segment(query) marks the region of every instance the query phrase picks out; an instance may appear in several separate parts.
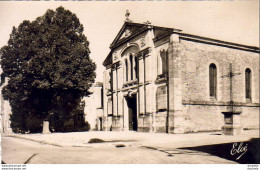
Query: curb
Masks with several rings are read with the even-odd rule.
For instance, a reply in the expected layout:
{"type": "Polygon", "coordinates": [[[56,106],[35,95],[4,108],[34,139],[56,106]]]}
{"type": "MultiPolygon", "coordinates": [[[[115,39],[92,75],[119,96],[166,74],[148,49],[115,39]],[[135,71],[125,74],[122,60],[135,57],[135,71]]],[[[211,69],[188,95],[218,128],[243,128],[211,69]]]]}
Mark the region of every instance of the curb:
{"type": "Polygon", "coordinates": [[[29,138],[19,136],[15,135],[4,135],[7,137],[12,137],[20,139],[22,139],[35,142],[42,144],[50,145],[58,147],[64,147],[61,145],[57,144],[44,141],[37,140],[29,138]]]}

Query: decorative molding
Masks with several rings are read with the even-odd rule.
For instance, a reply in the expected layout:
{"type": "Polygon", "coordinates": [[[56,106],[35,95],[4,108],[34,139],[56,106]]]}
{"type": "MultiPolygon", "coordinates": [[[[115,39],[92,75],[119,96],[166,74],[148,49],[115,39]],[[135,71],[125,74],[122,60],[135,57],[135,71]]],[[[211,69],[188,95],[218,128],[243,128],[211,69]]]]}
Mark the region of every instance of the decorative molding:
{"type": "Polygon", "coordinates": [[[127,82],[123,84],[123,87],[129,87],[134,85],[138,83],[137,79],[133,80],[127,82]]]}
{"type": "Polygon", "coordinates": [[[128,37],[133,33],[128,29],[126,29],[124,33],[124,37],[128,37]]]}
{"type": "Polygon", "coordinates": [[[164,41],[161,41],[160,43],[156,43],[160,41],[155,42],[155,48],[161,46],[165,44],[170,43],[170,40],[168,39],[164,41]]]}
{"type": "Polygon", "coordinates": [[[156,42],[162,39],[165,39],[163,40],[168,39],[169,42],[169,38],[172,33],[173,32],[169,32],[167,33],[157,37],[153,38],[153,42],[156,42]]]}
{"type": "Polygon", "coordinates": [[[121,117],[123,116],[121,115],[112,115],[112,119],[115,120],[117,120],[121,117]]]}
{"type": "Polygon", "coordinates": [[[146,57],[150,56],[147,54],[150,54],[152,50],[152,48],[150,47],[148,47],[138,52],[136,56],[140,59],[139,60],[145,57],[146,57]]]}
{"type": "MultiPolygon", "coordinates": [[[[120,56],[123,57],[126,55],[121,55],[129,48],[134,47],[138,48],[137,49],[138,52],[139,50],[140,49],[138,44],[133,42],[128,42],[120,51],[120,56]]],[[[136,55],[136,53],[127,53],[129,54],[136,55]]]]}
{"type": "Polygon", "coordinates": [[[147,22],[143,22],[143,24],[150,25],[151,25],[151,22],[149,21],[145,21],[147,22]]]}
{"type": "Polygon", "coordinates": [[[142,36],[140,40],[141,42],[141,47],[144,47],[146,44],[145,40],[145,36],[142,36]]]}
{"type": "MultiPolygon", "coordinates": [[[[187,101],[183,100],[182,103],[184,105],[200,105],[215,106],[230,106],[230,102],[213,101],[187,101]]],[[[260,104],[258,103],[247,103],[239,102],[235,102],[234,105],[240,107],[260,107],[260,104]]]]}
{"type": "Polygon", "coordinates": [[[122,62],[120,61],[118,61],[114,63],[111,65],[111,67],[113,71],[119,68],[122,64],[122,62]]]}
{"type": "Polygon", "coordinates": [[[141,28],[133,32],[132,33],[130,36],[120,39],[114,44],[109,48],[113,49],[129,41],[140,34],[149,29],[146,27],[142,28],[141,28]]]}
{"type": "Polygon", "coordinates": [[[109,88],[106,94],[107,96],[111,96],[112,94],[111,88],[110,90],[109,88]]]}
{"type": "Polygon", "coordinates": [[[113,60],[116,61],[118,60],[118,56],[117,51],[113,53],[113,60]]]}
{"type": "Polygon", "coordinates": [[[113,68],[111,67],[114,65],[110,64],[106,66],[106,70],[107,69],[113,68]]]}
{"type": "Polygon", "coordinates": [[[139,89],[133,89],[123,92],[123,96],[126,97],[131,97],[136,94],[137,94],[138,90],[139,89]]]}
{"type": "Polygon", "coordinates": [[[135,85],[128,87],[122,87],[124,88],[120,90],[123,92],[133,89],[137,89],[138,87],[137,83],[136,85],[135,85]]]}
{"type": "Polygon", "coordinates": [[[157,112],[149,112],[143,113],[145,112],[140,112],[139,115],[141,117],[150,116],[156,113],[157,112]]]}
{"type": "Polygon", "coordinates": [[[167,80],[167,74],[165,73],[166,74],[162,74],[158,75],[155,81],[155,84],[165,83],[167,80]]]}

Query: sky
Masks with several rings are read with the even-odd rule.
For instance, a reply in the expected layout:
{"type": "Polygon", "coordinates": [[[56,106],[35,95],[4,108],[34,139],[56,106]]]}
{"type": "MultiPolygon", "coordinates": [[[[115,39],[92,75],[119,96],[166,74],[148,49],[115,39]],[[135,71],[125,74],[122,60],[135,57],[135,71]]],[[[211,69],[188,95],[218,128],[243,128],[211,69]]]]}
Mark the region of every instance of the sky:
{"type": "Polygon", "coordinates": [[[97,76],[96,81],[102,81],[104,68],[102,63],[110,51],[109,47],[124,23],[126,10],[130,10],[130,18],[133,22],[142,23],[146,21],[151,21],[152,25],[169,27],[183,30],[183,32],[222,40],[232,42],[259,47],[259,0],[251,1],[161,1],[74,1],[25,1],[20,1],[16,2],[12,1],[6,2],[0,1],[0,47],[6,45],[13,26],[17,27],[23,20],[28,20],[32,21],[38,17],[43,15],[49,9],[55,9],[61,5],[65,8],[76,14],[84,28],[84,33],[87,37],[90,43],[90,48],[91,52],[90,56],[97,65],[97,76]]]}

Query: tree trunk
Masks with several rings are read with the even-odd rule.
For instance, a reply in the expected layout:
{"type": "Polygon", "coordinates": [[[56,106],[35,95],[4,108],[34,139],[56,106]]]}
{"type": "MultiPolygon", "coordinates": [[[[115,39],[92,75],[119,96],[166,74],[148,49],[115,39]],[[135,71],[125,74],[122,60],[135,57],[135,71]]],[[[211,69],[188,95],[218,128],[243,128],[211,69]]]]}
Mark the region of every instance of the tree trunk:
{"type": "Polygon", "coordinates": [[[49,129],[49,121],[43,121],[43,129],[42,133],[45,134],[50,134],[51,133],[49,129]]]}

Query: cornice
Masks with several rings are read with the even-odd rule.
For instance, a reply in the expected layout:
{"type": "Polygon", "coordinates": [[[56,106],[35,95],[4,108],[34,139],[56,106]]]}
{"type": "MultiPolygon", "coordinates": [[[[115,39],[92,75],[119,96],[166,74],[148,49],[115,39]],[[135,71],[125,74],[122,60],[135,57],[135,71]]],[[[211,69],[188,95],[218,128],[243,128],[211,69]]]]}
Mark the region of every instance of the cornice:
{"type": "Polygon", "coordinates": [[[112,69],[114,70],[120,67],[122,63],[121,61],[118,61],[112,64],[111,65],[112,69]]]}
{"type": "Polygon", "coordinates": [[[138,52],[136,56],[140,59],[139,60],[143,58],[148,57],[148,54],[151,52],[152,48],[150,47],[148,47],[138,52]]]}
{"type": "Polygon", "coordinates": [[[247,51],[258,53],[260,53],[260,51],[259,47],[250,46],[234,43],[220,40],[204,37],[199,36],[195,35],[193,35],[185,33],[176,33],[180,35],[180,39],[191,41],[203,43],[208,44],[220,46],[236,49],[247,51]]]}

